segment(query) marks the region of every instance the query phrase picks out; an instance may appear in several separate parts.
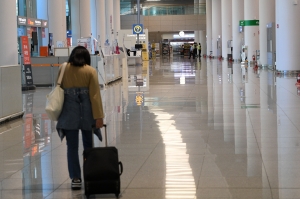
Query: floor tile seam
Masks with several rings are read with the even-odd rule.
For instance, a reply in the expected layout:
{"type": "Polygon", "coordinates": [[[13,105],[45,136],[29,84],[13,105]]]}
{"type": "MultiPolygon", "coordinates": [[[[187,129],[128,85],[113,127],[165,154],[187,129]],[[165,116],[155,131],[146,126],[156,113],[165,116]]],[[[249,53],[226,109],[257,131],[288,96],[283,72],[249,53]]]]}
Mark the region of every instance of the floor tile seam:
{"type": "Polygon", "coordinates": [[[124,189],[124,191],[128,188],[133,181],[134,179],[138,174],[141,170],[144,165],[146,164],[147,160],[149,160],[150,156],[152,155],[154,151],[157,147],[160,142],[163,138],[160,139],[160,140],[155,146],[151,152],[148,156],[144,161],[140,167],[136,172],[135,174],[127,185],[124,189]]]}
{"type": "Polygon", "coordinates": [[[24,141],[23,139],[22,141],[17,143],[18,144],[11,145],[4,149],[0,151],[0,153],[4,152],[10,149],[11,148],[15,147],[16,146],[20,146],[20,144],[23,145],[24,141]]]}
{"type": "Polygon", "coordinates": [[[61,188],[65,182],[66,182],[70,179],[66,179],[62,184],[55,189],[45,197],[43,198],[46,198],[50,196],[50,195],[55,193],[57,191],[63,189],[63,190],[66,189],[71,190],[72,192],[71,187],[67,188],[61,188]]]}
{"type": "MultiPolygon", "coordinates": [[[[200,179],[203,169],[204,165],[203,167],[205,160],[204,161],[205,158],[205,152],[202,158],[202,160],[201,169],[199,174],[198,181],[196,187],[197,189],[199,187],[200,183],[200,179]]],[[[207,143],[206,146],[207,148],[207,143]]]]}
{"type": "Polygon", "coordinates": [[[300,129],[297,127],[298,125],[294,123],[292,119],[284,112],[286,111],[283,111],[282,107],[281,109],[289,120],[298,131],[300,132],[300,129]]]}

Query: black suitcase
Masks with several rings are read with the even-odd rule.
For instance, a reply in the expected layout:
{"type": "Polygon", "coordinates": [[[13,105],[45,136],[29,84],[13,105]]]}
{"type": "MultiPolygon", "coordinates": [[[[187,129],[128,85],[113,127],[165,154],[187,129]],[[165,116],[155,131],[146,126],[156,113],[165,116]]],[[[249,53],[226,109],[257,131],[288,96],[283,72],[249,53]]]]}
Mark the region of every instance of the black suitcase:
{"type": "Polygon", "coordinates": [[[118,157],[118,151],[116,147],[107,147],[107,132],[106,125],[104,125],[105,129],[105,139],[106,147],[97,147],[85,150],[84,149],[83,156],[84,159],[83,164],[83,168],[84,182],[85,194],[88,199],[91,194],[109,194],[114,193],[118,199],[120,192],[120,176],[123,171],[123,166],[118,157]]]}

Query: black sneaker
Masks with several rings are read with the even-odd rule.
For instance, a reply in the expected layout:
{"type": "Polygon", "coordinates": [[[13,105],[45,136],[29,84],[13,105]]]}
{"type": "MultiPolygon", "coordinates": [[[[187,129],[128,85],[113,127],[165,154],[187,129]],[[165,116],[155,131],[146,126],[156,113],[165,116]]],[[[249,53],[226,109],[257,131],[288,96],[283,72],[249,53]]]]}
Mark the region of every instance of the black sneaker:
{"type": "Polygon", "coordinates": [[[72,182],[71,186],[72,190],[80,190],[81,188],[81,183],[82,183],[81,179],[75,178],[72,180],[72,182]]]}

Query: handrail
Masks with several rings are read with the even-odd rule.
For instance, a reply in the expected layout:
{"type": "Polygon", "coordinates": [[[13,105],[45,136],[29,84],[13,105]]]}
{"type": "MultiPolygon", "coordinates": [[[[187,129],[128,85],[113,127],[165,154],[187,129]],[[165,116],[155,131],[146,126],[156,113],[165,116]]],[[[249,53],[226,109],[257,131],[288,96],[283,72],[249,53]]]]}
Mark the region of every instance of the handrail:
{"type": "MultiPolygon", "coordinates": [[[[169,4],[165,4],[149,5],[149,7],[146,3],[142,9],[141,14],[141,15],[148,16],[170,15],[193,15],[206,14],[206,3],[201,3],[196,5],[192,4],[183,5],[179,4],[180,5],[169,4]]],[[[127,11],[120,14],[123,15],[133,15],[137,14],[137,11],[133,9],[129,10],[124,7],[127,11]]]]}
{"type": "Polygon", "coordinates": [[[31,64],[32,67],[58,67],[62,64],[31,64]]]}

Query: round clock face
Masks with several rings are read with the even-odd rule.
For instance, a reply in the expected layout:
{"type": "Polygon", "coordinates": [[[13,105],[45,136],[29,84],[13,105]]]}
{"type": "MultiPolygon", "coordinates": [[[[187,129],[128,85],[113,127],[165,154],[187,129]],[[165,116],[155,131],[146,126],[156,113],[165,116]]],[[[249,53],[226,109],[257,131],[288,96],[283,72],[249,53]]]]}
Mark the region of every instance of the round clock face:
{"type": "Polygon", "coordinates": [[[183,37],[185,33],[182,31],[180,31],[179,34],[179,36],[183,37]]]}

